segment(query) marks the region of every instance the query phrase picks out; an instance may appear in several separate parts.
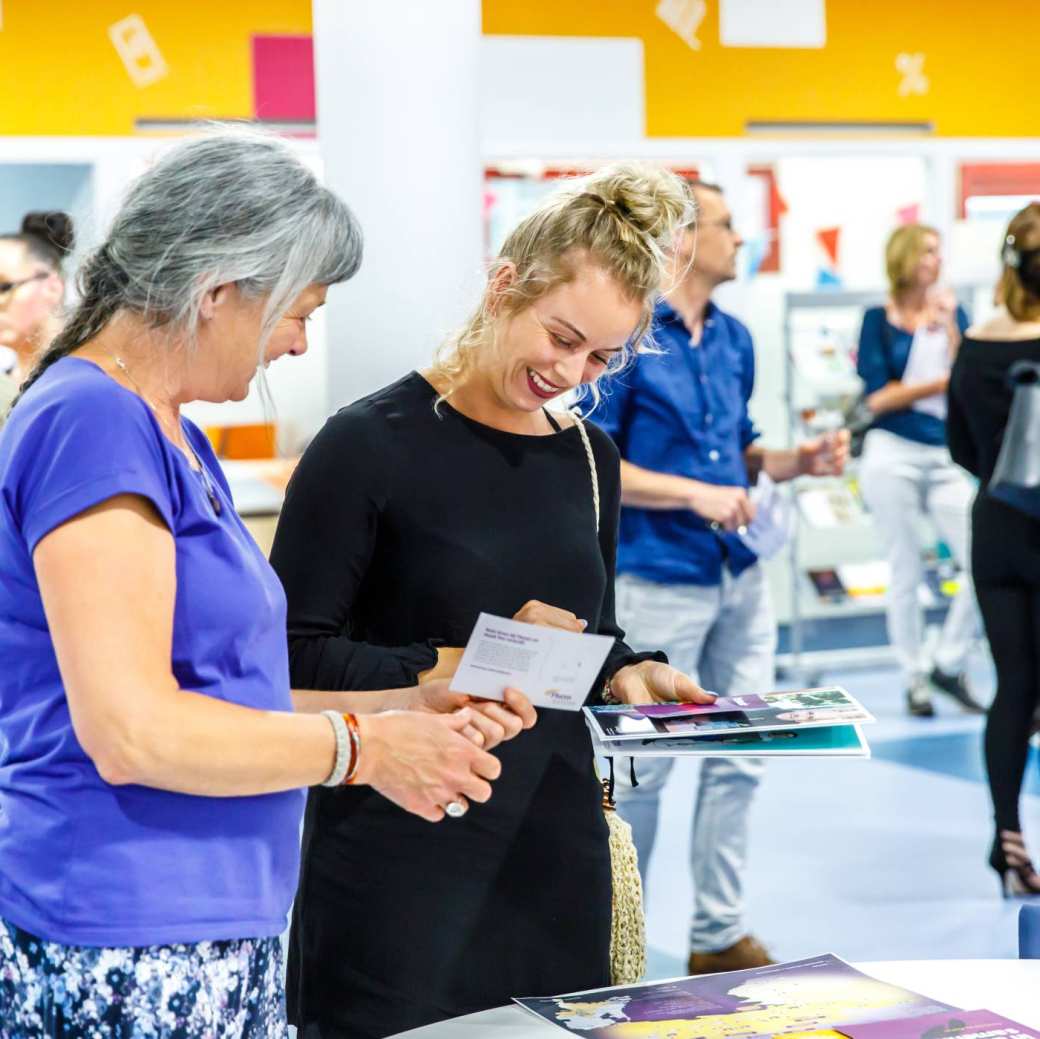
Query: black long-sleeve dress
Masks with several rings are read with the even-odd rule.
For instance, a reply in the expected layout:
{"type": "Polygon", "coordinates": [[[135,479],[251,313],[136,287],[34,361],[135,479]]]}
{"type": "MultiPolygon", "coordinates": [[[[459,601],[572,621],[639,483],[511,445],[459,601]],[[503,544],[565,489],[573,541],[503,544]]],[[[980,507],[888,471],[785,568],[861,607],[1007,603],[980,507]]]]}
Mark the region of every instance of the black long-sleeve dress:
{"type": "Polygon", "coordinates": [[[985,741],[986,762],[997,830],[1020,831],[1019,798],[1027,757],[1030,728],[1040,697],[1040,521],[988,494],[986,488],[995,468],[1011,406],[1012,392],[1006,380],[1010,366],[1020,359],[1040,363],[1040,339],[1006,340],[980,340],[964,337],[951,373],[947,432],[952,458],[981,480],[972,510],[972,578],[997,674],[997,692],[988,712],[985,741]]]}
{"type": "MultiPolygon", "coordinates": [[[[271,559],[286,588],[293,687],[358,691],[406,686],[435,661],[434,644],[464,646],[480,610],[511,617],[530,598],[568,609],[617,641],[604,673],[635,660],[615,622],[613,582],[619,502],[619,459],[611,440],[593,426],[587,427],[598,469],[602,520],[597,538],[589,463],[577,428],[539,437],[506,433],[470,420],[443,403],[435,413],[436,391],[415,373],[334,415],[305,454],[289,487],[271,559]]],[[[506,1003],[512,996],[546,994],[608,984],[611,885],[607,835],[587,732],[578,713],[543,709],[534,728],[495,750],[504,766],[487,805],[473,805],[465,818],[430,825],[367,789],[314,790],[309,798],[300,888],[294,913],[288,987],[290,1014],[304,1039],[381,1037],[424,1024],[506,1003]]]]}

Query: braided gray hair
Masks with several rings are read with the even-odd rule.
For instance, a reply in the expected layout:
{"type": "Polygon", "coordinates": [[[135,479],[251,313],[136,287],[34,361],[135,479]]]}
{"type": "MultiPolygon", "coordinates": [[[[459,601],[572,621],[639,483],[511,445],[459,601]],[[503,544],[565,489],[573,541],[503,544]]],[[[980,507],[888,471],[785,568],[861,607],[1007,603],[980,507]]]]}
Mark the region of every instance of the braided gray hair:
{"type": "Polygon", "coordinates": [[[80,300],[62,331],[42,355],[21,388],[21,396],[47,368],[100,333],[118,311],[129,312],[192,341],[197,331],[201,306],[206,294],[219,285],[234,283],[249,298],[267,297],[258,347],[258,366],[267,337],[293,300],[310,284],[329,285],[345,281],[359,269],[363,238],[358,223],[344,202],[322,185],[282,141],[258,130],[218,128],[175,146],[131,186],[103,244],[85,259],[79,273],[80,300]]]}

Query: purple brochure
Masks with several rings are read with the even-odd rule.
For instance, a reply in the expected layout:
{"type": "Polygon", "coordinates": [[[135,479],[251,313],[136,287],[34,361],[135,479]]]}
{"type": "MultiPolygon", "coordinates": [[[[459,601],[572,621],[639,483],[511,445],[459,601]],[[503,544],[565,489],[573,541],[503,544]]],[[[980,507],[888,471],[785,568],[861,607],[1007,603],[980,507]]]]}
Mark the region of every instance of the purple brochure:
{"type": "Polygon", "coordinates": [[[684,716],[739,712],[769,707],[767,703],[760,695],[741,695],[728,697],[718,697],[714,703],[708,704],[680,703],[669,703],[636,705],[634,709],[645,716],[653,718],[675,718],[684,716]]]}
{"type": "Polygon", "coordinates": [[[837,1030],[850,1039],[1040,1039],[1040,1032],[1017,1023],[987,1010],[958,1011],[952,1010],[938,1014],[858,1025],[842,1025],[837,1030]]]}
{"type": "Polygon", "coordinates": [[[948,1005],[868,976],[831,954],[742,971],[572,993],[553,997],[515,998],[515,1002],[534,1015],[562,1029],[589,1039],[771,1039],[778,1036],[821,1032],[836,1039],[834,1031],[838,1025],[894,1020],[951,1010],[948,1005]]]}

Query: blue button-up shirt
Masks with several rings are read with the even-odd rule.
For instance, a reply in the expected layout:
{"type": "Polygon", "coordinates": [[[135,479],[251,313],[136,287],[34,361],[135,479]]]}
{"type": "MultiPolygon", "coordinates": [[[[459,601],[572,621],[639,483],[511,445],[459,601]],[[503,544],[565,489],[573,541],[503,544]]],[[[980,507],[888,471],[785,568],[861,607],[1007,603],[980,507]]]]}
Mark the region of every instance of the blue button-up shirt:
{"type": "MultiPolygon", "coordinates": [[[[749,486],[744,451],[758,435],[747,410],[754,384],[754,353],[750,333],[740,321],[708,303],[701,340],[695,345],[679,315],[663,300],[655,311],[654,338],[662,354],[640,354],[632,364],[603,385],[603,399],[592,416],[616,442],[623,459],[648,470],[682,476],[717,485],[749,486]]],[[[662,583],[720,584],[724,565],[736,576],[757,561],[755,556],[735,534],[714,532],[707,521],[688,509],[659,510],[625,506],[621,512],[617,570],[662,583]]]]}

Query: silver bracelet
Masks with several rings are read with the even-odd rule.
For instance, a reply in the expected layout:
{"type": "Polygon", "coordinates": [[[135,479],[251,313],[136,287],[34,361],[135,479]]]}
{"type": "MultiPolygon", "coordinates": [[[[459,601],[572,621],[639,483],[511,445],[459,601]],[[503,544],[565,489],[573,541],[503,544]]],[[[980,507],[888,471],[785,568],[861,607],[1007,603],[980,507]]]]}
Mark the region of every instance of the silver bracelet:
{"type": "Polygon", "coordinates": [[[321,712],[329,721],[334,731],[336,742],[336,754],[334,766],[329,776],[321,785],[328,787],[337,787],[342,784],[351,760],[351,737],[346,722],[341,713],[333,710],[326,710],[321,712]]]}

